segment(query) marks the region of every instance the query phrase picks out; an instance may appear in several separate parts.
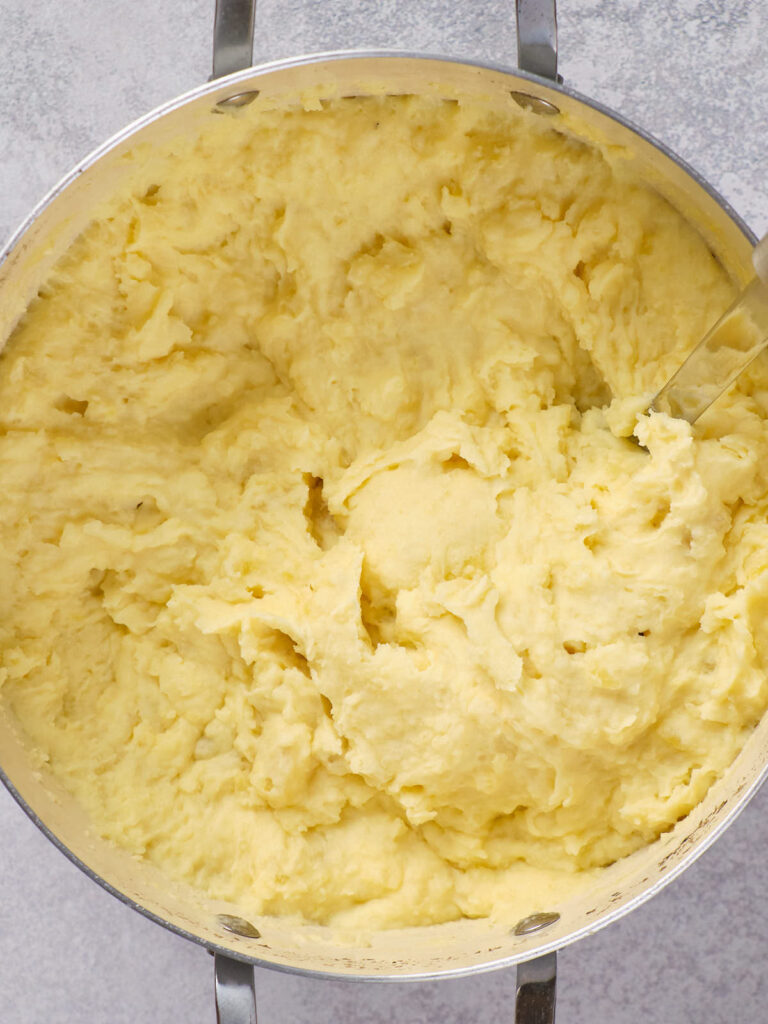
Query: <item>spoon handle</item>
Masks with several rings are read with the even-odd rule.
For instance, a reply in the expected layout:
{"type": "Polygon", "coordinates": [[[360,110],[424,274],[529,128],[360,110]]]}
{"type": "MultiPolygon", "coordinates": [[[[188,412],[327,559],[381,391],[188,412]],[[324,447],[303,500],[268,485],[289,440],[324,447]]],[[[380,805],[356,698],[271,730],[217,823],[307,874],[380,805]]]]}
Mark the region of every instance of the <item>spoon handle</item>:
{"type": "Polygon", "coordinates": [[[748,284],[730,307],[709,331],[651,402],[648,409],[685,419],[692,423],[727,389],[768,344],[768,234],[757,245],[753,254],[753,262],[757,276],[748,284]]]}
{"type": "Polygon", "coordinates": [[[768,288],[768,233],[766,233],[758,243],[753,253],[753,264],[757,275],[768,288]]]}

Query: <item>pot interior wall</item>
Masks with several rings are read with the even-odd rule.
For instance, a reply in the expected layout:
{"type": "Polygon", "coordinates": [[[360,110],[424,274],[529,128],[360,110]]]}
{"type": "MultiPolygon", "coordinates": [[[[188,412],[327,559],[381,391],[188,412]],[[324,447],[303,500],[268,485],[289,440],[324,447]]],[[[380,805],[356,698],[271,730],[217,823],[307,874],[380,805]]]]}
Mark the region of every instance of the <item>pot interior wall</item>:
{"type": "MultiPolygon", "coordinates": [[[[768,757],[768,720],[761,723],[726,776],[712,788],[703,804],[650,847],[612,866],[566,905],[538,908],[559,913],[561,918],[543,931],[525,936],[514,936],[515,922],[464,921],[423,929],[378,933],[366,940],[287,920],[251,919],[261,937],[241,937],[223,928],[219,914],[237,915],[238,908],[205,900],[187,887],[170,883],[156,871],[90,834],[85,816],[28,749],[16,725],[7,718],[0,721],[1,766],[17,795],[55,841],[119,896],[160,921],[210,947],[275,966],[347,976],[416,977],[478,970],[522,960],[565,944],[615,918],[649,896],[690,862],[732,819],[761,780],[768,757]]],[[[537,80],[489,67],[412,56],[331,56],[279,63],[236,75],[190,93],[120,135],[87,160],[34,213],[0,269],[0,348],[58,257],[94,216],[94,211],[141,159],[141,148],[198,132],[220,112],[215,105],[224,98],[253,89],[278,103],[291,102],[308,89],[321,96],[373,93],[420,92],[447,96],[473,95],[493,104],[510,104],[512,90],[541,96],[560,107],[564,128],[609,145],[641,176],[664,195],[695,225],[732,278],[741,285],[751,276],[751,245],[748,231],[697,179],[646,139],[580,99],[537,80]]]]}

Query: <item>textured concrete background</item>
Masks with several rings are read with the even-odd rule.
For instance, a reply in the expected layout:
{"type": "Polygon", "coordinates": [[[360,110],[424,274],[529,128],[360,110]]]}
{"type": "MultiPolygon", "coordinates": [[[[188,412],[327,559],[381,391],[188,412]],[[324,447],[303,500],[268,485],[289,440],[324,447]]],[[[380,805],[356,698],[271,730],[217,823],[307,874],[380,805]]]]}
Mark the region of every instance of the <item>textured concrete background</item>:
{"type": "MultiPolygon", "coordinates": [[[[622,112],[664,141],[708,177],[759,234],[768,227],[768,4],[763,0],[560,0],[560,69],[568,83],[622,112]]],[[[77,159],[137,115],[208,78],[213,0],[0,0],[0,235],[7,236],[24,214],[77,159]]],[[[0,1019],[5,1024],[214,1022],[210,958],[203,950],[171,935],[128,910],[80,874],[38,833],[3,790],[0,796],[0,1019]]],[[[560,956],[559,1024],[750,1022],[768,1018],[768,985],[762,964],[768,945],[768,793],[766,788],[716,846],[659,897],[610,928],[564,951],[560,956]]],[[[255,53],[270,57],[349,46],[407,48],[515,63],[512,0],[260,0],[255,53]]],[[[459,981],[391,986],[320,982],[257,971],[262,1024],[354,1024],[511,1021],[515,972],[501,972],[459,981]]]]}

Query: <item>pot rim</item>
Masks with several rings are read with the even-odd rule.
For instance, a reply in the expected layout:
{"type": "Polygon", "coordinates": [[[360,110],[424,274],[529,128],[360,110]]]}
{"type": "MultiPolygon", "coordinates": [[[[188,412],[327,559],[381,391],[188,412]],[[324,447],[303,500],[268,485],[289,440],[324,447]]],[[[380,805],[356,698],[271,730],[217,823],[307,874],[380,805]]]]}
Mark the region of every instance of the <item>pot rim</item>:
{"type": "MultiPolygon", "coordinates": [[[[667,146],[632,121],[605,105],[561,83],[498,62],[396,49],[361,49],[316,52],[263,62],[221,78],[209,80],[154,108],[119,130],[85,156],[49,190],[13,232],[0,253],[1,268],[31,226],[49,205],[86,171],[115,148],[145,127],[191,102],[230,86],[236,94],[237,87],[271,73],[316,64],[353,60],[408,60],[460,65],[514,77],[550,91],[563,94],[628,129],[675,164],[716,202],[753,247],[758,238],[726,199],[692,167],[667,146]]],[[[643,904],[676,878],[719,838],[722,833],[738,816],[768,776],[767,759],[758,774],[735,798],[728,814],[687,849],[679,861],[657,880],[630,900],[569,934],[522,953],[471,965],[404,975],[352,974],[273,962],[209,941],[161,916],[122,892],[95,871],[64,844],[23,798],[0,764],[0,780],[27,816],[55,847],[87,876],[125,905],[177,935],[207,948],[210,952],[256,966],[310,978],[364,982],[414,982],[465,977],[507,968],[563,948],[607,926],[643,904]]]]}
{"type": "Polygon", "coordinates": [[[403,59],[464,65],[528,80],[534,84],[566,95],[629,129],[672,161],[710,195],[736,225],[752,245],[756,244],[757,236],[719,191],[673,150],[635,123],[599,101],[595,100],[564,84],[497,62],[476,60],[454,56],[393,49],[360,49],[324,51],[268,61],[221,78],[209,80],[154,108],[119,130],[77,162],[41,199],[13,232],[0,252],[1,267],[31,225],[53,200],[84,172],[115,147],[146,126],[190,102],[221,89],[222,85],[236,85],[271,72],[325,62],[330,63],[353,59],[403,59]]]}

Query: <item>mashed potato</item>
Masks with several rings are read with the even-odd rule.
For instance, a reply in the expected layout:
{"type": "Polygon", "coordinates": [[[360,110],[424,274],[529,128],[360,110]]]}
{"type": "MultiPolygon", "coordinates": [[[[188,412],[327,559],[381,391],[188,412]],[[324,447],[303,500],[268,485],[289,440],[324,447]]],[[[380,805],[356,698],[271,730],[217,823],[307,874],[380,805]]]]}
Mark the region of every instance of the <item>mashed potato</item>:
{"type": "Polygon", "coordinates": [[[733,759],[766,706],[768,639],[768,376],[759,366],[695,428],[661,415],[641,418],[637,429],[650,454],[624,438],[645,395],[670,372],[732,298],[732,287],[700,238],[659,196],[627,178],[600,152],[513,105],[491,113],[464,102],[392,97],[340,100],[282,113],[259,105],[215,119],[200,141],[147,157],[143,169],[72,247],[27,313],[0,360],[0,636],[2,696],[53,771],[88,811],[98,832],[172,875],[251,912],[384,927],[488,915],[515,894],[532,911],[572,881],[652,841],[692,808],[733,759]]]}

